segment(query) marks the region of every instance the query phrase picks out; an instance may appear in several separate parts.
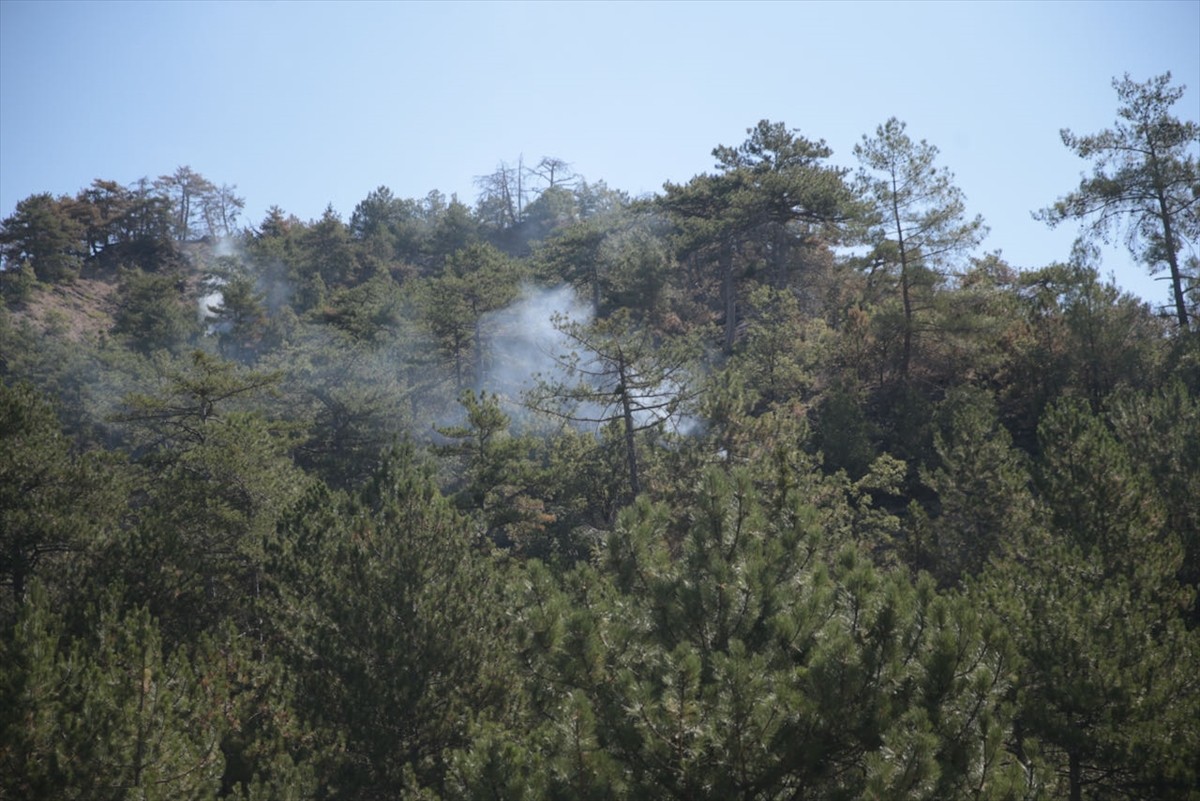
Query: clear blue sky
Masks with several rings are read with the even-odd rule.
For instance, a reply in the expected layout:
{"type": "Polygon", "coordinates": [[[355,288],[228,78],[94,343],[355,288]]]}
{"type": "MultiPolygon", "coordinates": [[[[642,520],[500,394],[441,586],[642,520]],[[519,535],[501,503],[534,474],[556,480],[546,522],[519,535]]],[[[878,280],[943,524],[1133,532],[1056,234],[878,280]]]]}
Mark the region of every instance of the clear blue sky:
{"type": "MultiPolygon", "coordinates": [[[[1117,104],[1110,80],[1127,72],[1139,82],[1167,70],[1190,89],[1176,112],[1200,119],[1200,0],[1117,2],[562,3],[72,2],[0,0],[0,216],[33,192],[73,194],[97,177],[128,183],[189,165],[214,182],[234,184],[247,201],[246,222],[258,222],[271,204],[310,220],[330,204],[346,219],[371,189],[384,184],[400,197],[421,197],[434,188],[473,202],[476,178],[505,161],[560,156],[586,178],[642,195],[712,168],[711,148],[743,141],[746,129],[765,117],[827,141],[838,164],[853,166],[852,146],[891,115],[905,120],[910,134],[936,145],[967,195],[970,212],[982,214],[992,229],[983,249],[999,249],[1017,267],[1037,267],[1068,256],[1075,228],[1051,233],[1028,215],[1074,188],[1085,165],[1060,144],[1060,127],[1088,134],[1112,124],[1117,104]]],[[[1167,288],[1113,250],[1103,263],[1121,285],[1158,302],[1167,288]]]]}

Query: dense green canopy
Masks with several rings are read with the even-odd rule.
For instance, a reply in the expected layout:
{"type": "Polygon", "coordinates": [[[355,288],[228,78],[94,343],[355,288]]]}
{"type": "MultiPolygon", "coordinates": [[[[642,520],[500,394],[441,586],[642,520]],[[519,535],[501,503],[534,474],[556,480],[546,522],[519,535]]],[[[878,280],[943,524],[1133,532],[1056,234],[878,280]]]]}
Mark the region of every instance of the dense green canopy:
{"type": "Polygon", "coordinates": [[[829,147],[777,122],[760,121],[740,145],[715,148],[716,170],[639,200],[577,175],[559,158],[502,167],[482,181],[476,206],[438,195],[403,200],[379,186],[343,221],[334,209],[306,223],[274,207],[259,224],[239,229],[240,197],[186,167],[127,187],[101,179],[72,196],[32,195],[0,227],[0,799],[919,799],[1200,799],[1200,341],[1196,336],[1195,192],[1192,127],[1167,114],[1180,92],[1166,78],[1118,82],[1121,121],[1112,132],[1063,140],[1100,170],[1044,213],[1049,222],[1098,214],[1091,233],[1128,221],[1149,267],[1168,266],[1177,302],[1165,317],[1101,279],[1085,243],[1053,265],[1014,265],[976,250],[983,227],[932,147],[891,118],[861,142],[857,177],[829,165],[829,147]]]}

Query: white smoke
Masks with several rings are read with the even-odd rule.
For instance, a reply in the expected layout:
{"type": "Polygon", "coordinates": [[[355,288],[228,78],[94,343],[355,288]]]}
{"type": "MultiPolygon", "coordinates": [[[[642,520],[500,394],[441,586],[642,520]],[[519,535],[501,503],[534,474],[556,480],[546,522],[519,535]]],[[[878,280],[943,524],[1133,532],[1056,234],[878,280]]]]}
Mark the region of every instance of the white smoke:
{"type": "MultiPolygon", "coordinates": [[[[206,325],[206,334],[213,335],[218,327],[207,322],[216,316],[213,308],[223,306],[224,300],[222,288],[228,281],[225,277],[207,271],[202,281],[202,292],[197,301],[199,322],[206,325]]],[[[210,259],[215,260],[234,258],[240,259],[242,255],[240,246],[231,236],[220,236],[212,245],[211,256],[204,259],[205,264],[211,263],[210,259]]]]}
{"type": "Polygon", "coordinates": [[[198,300],[198,316],[201,323],[206,325],[206,333],[210,335],[216,332],[217,326],[207,322],[217,314],[212,310],[223,305],[224,301],[222,288],[227,281],[222,277],[210,275],[206,277],[203,284],[204,290],[198,300]]]}
{"type": "Polygon", "coordinates": [[[239,241],[230,236],[226,235],[218,238],[213,246],[213,256],[217,258],[232,257],[242,258],[242,253],[239,241]]]}
{"type": "MultiPolygon", "coordinates": [[[[592,306],[578,296],[572,287],[564,285],[553,289],[524,287],[518,300],[504,309],[485,316],[482,325],[491,333],[489,351],[485,358],[484,385],[479,388],[498,395],[507,413],[518,423],[528,423],[523,399],[540,382],[569,385],[580,381],[581,375],[571,375],[566,366],[572,353],[578,354],[577,365],[584,373],[600,374],[604,372],[600,356],[580,350],[579,343],[570,339],[556,327],[556,319],[586,325],[593,319],[592,306]]],[[[664,408],[639,408],[634,411],[634,422],[640,429],[661,421],[676,432],[685,434],[695,427],[695,420],[677,413],[669,417],[665,405],[683,391],[675,382],[668,381],[640,397],[640,406],[664,408]]],[[[615,391],[618,380],[612,376],[589,381],[598,394],[613,393],[611,403],[580,403],[571,413],[581,420],[610,420],[621,416],[615,391]]],[[[599,423],[580,422],[578,427],[597,430],[599,423]]]]}
{"type": "Polygon", "coordinates": [[[485,389],[499,395],[509,407],[519,403],[521,396],[535,385],[538,376],[553,380],[566,377],[561,365],[562,356],[571,348],[567,338],[555,328],[554,319],[559,314],[581,323],[590,322],[591,308],[578,298],[572,287],[564,285],[553,289],[542,289],[530,286],[524,287],[518,300],[506,308],[486,315],[482,323],[491,333],[489,352],[485,360],[485,389]]]}
{"type": "MultiPolygon", "coordinates": [[[[205,324],[213,317],[212,307],[220,307],[224,302],[222,287],[227,283],[230,275],[236,274],[253,278],[256,293],[260,293],[268,314],[275,315],[288,303],[292,294],[292,288],[287,278],[288,268],[277,260],[257,261],[246,253],[241,239],[230,236],[222,236],[214,242],[210,256],[205,263],[205,273],[202,283],[203,294],[197,300],[200,323],[205,324]]],[[[206,325],[206,334],[211,335],[221,331],[220,326],[206,325]]]]}

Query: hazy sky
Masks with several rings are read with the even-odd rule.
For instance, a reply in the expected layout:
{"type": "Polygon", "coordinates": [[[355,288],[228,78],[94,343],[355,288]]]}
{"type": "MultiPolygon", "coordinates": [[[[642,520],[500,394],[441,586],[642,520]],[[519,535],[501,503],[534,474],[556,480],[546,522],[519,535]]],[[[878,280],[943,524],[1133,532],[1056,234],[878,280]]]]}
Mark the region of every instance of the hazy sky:
{"type": "MultiPolygon", "coordinates": [[[[1029,215],[1075,187],[1086,165],[1061,146],[1060,127],[1088,134],[1112,124],[1117,104],[1110,80],[1127,72],[1138,82],[1168,70],[1190,89],[1175,111],[1183,117],[1200,120],[1200,0],[1161,2],[695,2],[430,3],[72,2],[0,0],[0,216],[32,193],[74,194],[98,177],[128,183],[188,165],[214,182],[235,184],[247,202],[245,222],[257,223],[271,204],[308,221],[330,204],[346,219],[371,189],[384,184],[400,197],[421,197],[434,188],[472,203],[476,179],[504,162],[559,156],[585,177],[639,195],[711,169],[713,146],[739,144],[758,119],[779,121],[833,147],[835,163],[854,167],[853,145],[891,115],[906,121],[910,135],[933,143],[967,195],[970,212],[982,214],[992,230],[983,249],[1000,250],[1015,267],[1037,267],[1067,257],[1076,228],[1051,233],[1029,215]]],[[[1116,250],[1103,263],[1121,285],[1157,302],[1167,298],[1166,283],[1153,281],[1116,250]]]]}

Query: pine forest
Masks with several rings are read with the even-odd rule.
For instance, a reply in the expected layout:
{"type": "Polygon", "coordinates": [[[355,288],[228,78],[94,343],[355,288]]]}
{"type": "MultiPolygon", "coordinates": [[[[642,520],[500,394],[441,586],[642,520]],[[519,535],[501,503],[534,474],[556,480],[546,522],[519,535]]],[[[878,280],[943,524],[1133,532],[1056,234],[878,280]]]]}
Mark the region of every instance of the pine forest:
{"type": "Polygon", "coordinates": [[[305,222],[274,205],[261,221],[244,219],[238,188],[182,166],[128,183],[100,177],[73,195],[33,194],[5,212],[0,239],[0,799],[461,801],[961,799],[1200,800],[1200,126],[1175,115],[1186,90],[1166,76],[1115,79],[1111,127],[1061,136],[1081,164],[1080,184],[1028,203],[1045,225],[1079,227],[1077,246],[1057,263],[1015,266],[980,246],[986,228],[934,146],[894,117],[864,135],[843,169],[823,140],[767,119],[712,150],[712,170],[639,198],[582,175],[563,157],[507,160],[477,181],[478,197],[399,197],[380,185],[343,218],[335,208],[305,222]],[[1115,241],[1162,283],[1161,309],[1103,279],[1098,252],[1115,241]]]}

